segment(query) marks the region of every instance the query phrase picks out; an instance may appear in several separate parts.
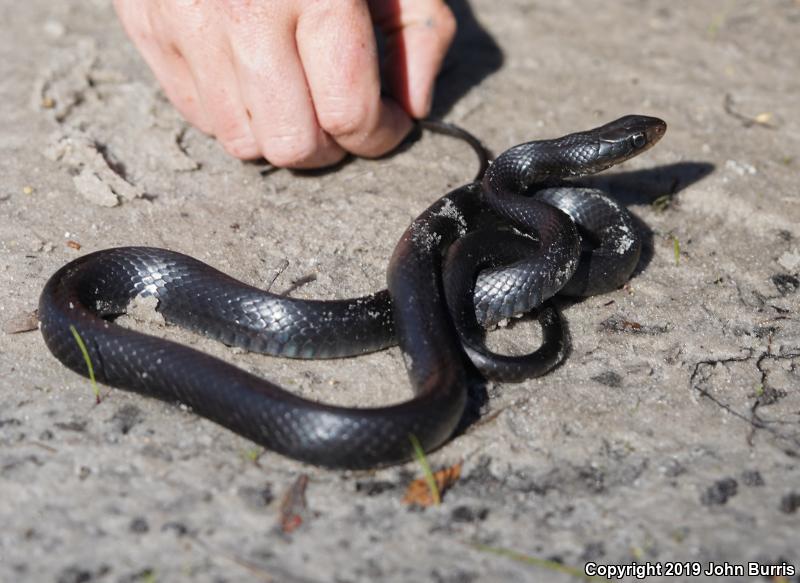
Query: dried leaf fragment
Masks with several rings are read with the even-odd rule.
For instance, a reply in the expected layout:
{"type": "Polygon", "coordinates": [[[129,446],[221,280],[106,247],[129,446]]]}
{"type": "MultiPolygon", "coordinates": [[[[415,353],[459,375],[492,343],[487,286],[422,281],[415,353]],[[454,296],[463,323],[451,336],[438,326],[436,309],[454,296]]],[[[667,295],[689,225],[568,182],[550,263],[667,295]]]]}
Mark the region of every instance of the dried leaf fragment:
{"type": "Polygon", "coordinates": [[[307,504],[305,493],[309,478],[306,474],[301,474],[289,488],[281,499],[279,510],[279,522],[281,530],[285,533],[291,533],[302,525],[306,514],[307,504]]]}
{"type": "Polygon", "coordinates": [[[38,328],[38,310],[21,312],[13,316],[3,324],[3,331],[8,334],[15,334],[27,332],[35,330],[38,328]]]}
{"type": "MultiPolygon", "coordinates": [[[[435,498],[429,487],[425,477],[421,477],[411,482],[406,490],[403,500],[404,504],[414,504],[419,506],[428,507],[436,503],[435,498]]],[[[460,462],[449,467],[445,468],[433,473],[433,477],[440,495],[442,495],[457,482],[460,477],[462,464],[460,462]]]]}

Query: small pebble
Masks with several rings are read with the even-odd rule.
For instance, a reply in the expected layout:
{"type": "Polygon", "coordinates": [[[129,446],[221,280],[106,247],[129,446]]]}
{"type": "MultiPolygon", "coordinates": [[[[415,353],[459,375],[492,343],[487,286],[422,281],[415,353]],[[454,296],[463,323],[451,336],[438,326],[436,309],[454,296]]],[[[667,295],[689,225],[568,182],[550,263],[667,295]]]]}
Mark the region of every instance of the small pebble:
{"type": "Polygon", "coordinates": [[[790,272],[796,272],[800,271],[800,251],[794,252],[790,252],[786,251],[777,260],[778,264],[785,269],[790,272]]]}
{"type": "Polygon", "coordinates": [[[149,525],[145,518],[141,517],[137,517],[132,520],[129,527],[131,532],[140,534],[145,533],[149,531],[149,525]]]}
{"type": "Polygon", "coordinates": [[[783,497],[781,500],[780,507],[781,512],[788,514],[794,514],[800,507],[800,493],[796,492],[791,492],[783,497]]]}
{"type": "Polygon", "coordinates": [[[738,488],[738,484],[736,480],[732,478],[725,478],[716,482],[705,491],[701,496],[701,503],[707,506],[718,505],[722,505],[726,504],[728,500],[737,494],[738,488]]]}
{"type": "Polygon", "coordinates": [[[60,38],[64,36],[66,32],[66,28],[63,23],[55,20],[48,20],[41,26],[45,34],[54,39],[60,38]]]}
{"type": "Polygon", "coordinates": [[[487,508],[473,509],[467,506],[458,506],[452,511],[451,516],[452,520],[456,522],[472,522],[485,520],[489,512],[487,508]]]}
{"type": "Polygon", "coordinates": [[[756,470],[750,470],[742,472],[741,477],[743,482],[746,486],[753,487],[759,487],[765,485],[765,482],[760,472],[756,470]]]}

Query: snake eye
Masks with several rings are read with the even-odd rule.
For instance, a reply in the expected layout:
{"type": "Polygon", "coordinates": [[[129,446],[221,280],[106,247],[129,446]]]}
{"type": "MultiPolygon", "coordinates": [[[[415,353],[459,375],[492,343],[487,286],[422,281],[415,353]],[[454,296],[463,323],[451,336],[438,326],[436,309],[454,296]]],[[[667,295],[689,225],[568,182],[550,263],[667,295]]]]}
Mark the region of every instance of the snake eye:
{"type": "Polygon", "coordinates": [[[635,148],[640,148],[644,146],[646,142],[645,137],[643,133],[636,133],[631,138],[631,142],[635,148]]]}

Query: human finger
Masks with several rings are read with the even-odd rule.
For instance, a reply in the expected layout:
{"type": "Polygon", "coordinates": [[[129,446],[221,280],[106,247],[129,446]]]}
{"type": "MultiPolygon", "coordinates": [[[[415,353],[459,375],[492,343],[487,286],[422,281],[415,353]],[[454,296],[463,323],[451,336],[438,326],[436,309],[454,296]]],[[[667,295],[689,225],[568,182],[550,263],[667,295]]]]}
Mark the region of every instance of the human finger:
{"type": "Polygon", "coordinates": [[[300,58],[297,52],[295,38],[296,17],[287,5],[283,13],[265,15],[251,14],[249,19],[239,20],[229,34],[232,43],[233,59],[243,100],[253,133],[264,157],[277,166],[300,168],[321,167],[334,164],[343,158],[345,153],[319,126],[300,58]]]}
{"type": "Polygon", "coordinates": [[[214,9],[213,10],[189,11],[185,14],[182,42],[193,49],[186,51],[185,59],[193,79],[201,106],[211,127],[211,133],[232,156],[242,159],[252,159],[260,157],[262,153],[254,135],[240,89],[239,82],[233,62],[232,48],[224,27],[215,25],[213,20],[220,17],[214,9]],[[195,19],[187,24],[186,19],[195,19]]]}
{"type": "Polygon", "coordinates": [[[318,122],[323,130],[345,150],[361,156],[379,156],[394,148],[412,128],[411,119],[393,99],[381,97],[380,75],[373,25],[367,5],[362,1],[352,2],[320,3],[308,8],[300,15],[297,30],[298,51],[304,68],[318,122]]]}
{"type": "Polygon", "coordinates": [[[124,29],[136,46],[169,99],[187,121],[205,132],[210,133],[211,126],[202,107],[194,81],[181,49],[172,33],[165,30],[167,17],[161,13],[157,3],[141,2],[134,0],[115,0],[114,5],[124,29]]]}
{"type": "Polygon", "coordinates": [[[391,93],[414,118],[423,118],[430,112],[433,96],[434,82],[456,31],[456,20],[450,8],[441,0],[398,0],[394,2],[371,0],[370,6],[374,21],[387,37],[387,53],[385,65],[388,85],[391,93]]]}

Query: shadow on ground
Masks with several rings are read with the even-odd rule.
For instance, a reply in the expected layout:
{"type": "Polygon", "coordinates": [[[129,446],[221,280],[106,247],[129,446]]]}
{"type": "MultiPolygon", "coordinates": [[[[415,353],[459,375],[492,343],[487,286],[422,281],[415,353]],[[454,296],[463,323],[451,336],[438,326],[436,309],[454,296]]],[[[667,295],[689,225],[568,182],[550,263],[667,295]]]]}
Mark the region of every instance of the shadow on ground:
{"type": "Polygon", "coordinates": [[[453,107],[470,89],[501,68],[504,62],[504,56],[498,44],[476,19],[467,0],[454,0],[449,3],[458,23],[458,29],[453,43],[446,57],[435,87],[435,99],[431,113],[432,117],[444,117],[453,107]]]}
{"type": "MultiPolygon", "coordinates": [[[[707,162],[679,162],[672,164],[632,171],[595,175],[580,181],[582,185],[602,190],[627,207],[634,205],[654,205],[665,208],[672,204],[678,193],[714,172],[715,166],[707,162]]],[[[632,275],[634,277],[646,269],[653,257],[653,232],[645,223],[634,214],[633,218],[642,241],[642,253],[638,264],[632,275]]]]}

